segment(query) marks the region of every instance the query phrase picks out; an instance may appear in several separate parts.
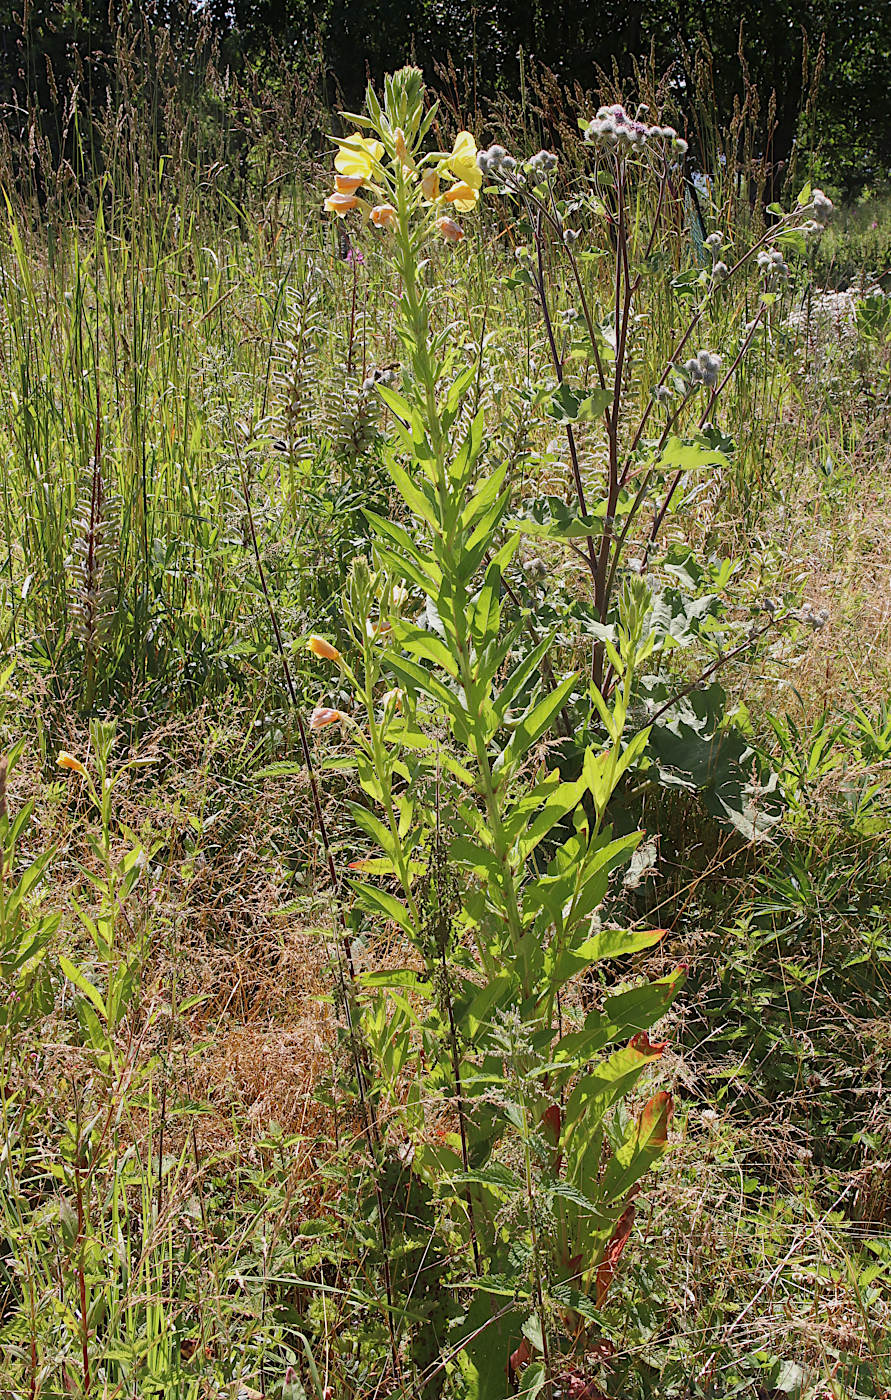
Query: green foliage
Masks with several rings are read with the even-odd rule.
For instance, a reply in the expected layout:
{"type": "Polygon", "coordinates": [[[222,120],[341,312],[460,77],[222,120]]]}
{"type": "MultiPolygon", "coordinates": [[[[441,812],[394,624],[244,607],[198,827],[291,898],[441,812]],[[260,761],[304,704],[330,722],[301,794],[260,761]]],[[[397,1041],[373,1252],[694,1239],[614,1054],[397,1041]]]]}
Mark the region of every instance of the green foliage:
{"type": "Polygon", "coordinates": [[[524,186],[489,168],[456,246],[434,233],[459,161],[450,108],[422,110],[417,70],[395,76],[371,107],[386,148],[360,197],[393,201],[398,228],[325,223],[280,100],[283,71],[263,94],[208,86],[160,168],[134,87],[113,111],[134,142],[117,146],[103,183],[72,192],[60,167],[38,200],[13,179],[0,249],[3,305],[0,427],[5,648],[19,657],[4,723],[6,806],[0,818],[0,1114],[0,1389],[20,1394],[363,1396],[658,1396],[884,1394],[887,1194],[887,707],[878,702],[886,650],[874,594],[885,582],[879,506],[888,363],[886,314],[867,277],[840,302],[851,336],[815,335],[822,279],[881,268],[884,233],[852,215],[818,245],[802,235],[816,192],[762,214],[744,192],[754,126],[737,128],[743,155],[690,193],[671,137],[616,157],[562,130],[560,159],[527,160],[531,109],[492,128],[511,143],[524,186]],[[850,638],[870,637],[862,702],[844,700],[850,638]],[[399,125],[419,173],[438,171],[441,203],[425,205],[396,144],[399,125]],[[51,764],[59,743],[75,749],[62,784],[51,764]],[[839,559],[851,560],[847,588],[824,581],[839,559]],[[308,654],[310,626],[332,642],[308,654]]]}

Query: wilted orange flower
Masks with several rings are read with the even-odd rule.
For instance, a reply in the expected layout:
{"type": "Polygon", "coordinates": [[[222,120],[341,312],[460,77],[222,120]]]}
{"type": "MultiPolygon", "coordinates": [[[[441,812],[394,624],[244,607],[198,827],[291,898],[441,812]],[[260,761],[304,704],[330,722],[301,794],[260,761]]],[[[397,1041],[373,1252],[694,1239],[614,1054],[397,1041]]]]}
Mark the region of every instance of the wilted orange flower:
{"type": "Polygon", "coordinates": [[[436,220],[436,228],[447,242],[456,243],[464,239],[464,233],[460,226],[454,220],[447,216],[442,216],[436,220]]]}
{"type": "Polygon", "coordinates": [[[335,174],[335,192],[349,196],[355,194],[357,190],[361,187],[363,180],[362,175],[349,175],[335,174]]]}
{"type": "Polygon", "coordinates": [[[397,128],[394,133],[395,154],[402,165],[405,171],[410,171],[415,168],[407,147],[404,134],[401,128],[397,128]]]}
{"type": "Polygon", "coordinates": [[[309,638],[307,645],[312,654],[320,658],[336,661],[341,660],[341,655],[337,648],[320,636],[314,635],[309,638]]]}
{"type": "Polygon", "coordinates": [[[440,179],[438,170],[434,169],[430,169],[425,172],[421,179],[421,188],[424,198],[433,203],[439,197],[440,185],[440,179]]]}
{"type": "Polygon", "coordinates": [[[311,731],[317,731],[333,723],[341,722],[346,718],[345,714],[337,709],[326,707],[316,707],[310,718],[309,727],[311,731]]]}
{"type": "Polygon", "coordinates": [[[394,710],[397,712],[402,712],[402,690],[397,687],[388,691],[382,696],[381,701],[384,711],[392,704],[394,710]]]}
{"type": "Polygon", "coordinates": [[[374,622],[371,618],[367,618],[365,626],[366,636],[370,639],[389,633],[392,629],[390,623],[385,620],[381,620],[374,622]]]}
{"type": "Polygon", "coordinates": [[[379,228],[390,228],[395,225],[397,218],[397,211],[390,203],[385,203],[372,208],[370,216],[372,223],[379,228]]]}
{"type": "Polygon", "coordinates": [[[344,217],[349,212],[357,208],[360,203],[355,196],[335,191],[324,200],[324,208],[326,212],[333,213],[340,217],[344,217]]]}
{"type": "Polygon", "coordinates": [[[479,190],[474,188],[466,182],[459,182],[447,190],[443,196],[444,200],[455,204],[456,209],[462,212],[471,211],[480,198],[479,190]]]}
{"type": "Polygon", "coordinates": [[[61,768],[77,772],[84,777],[88,776],[87,771],[82,763],[67,751],[63,750],[59,752],[57,759],[57,765],[61,768]]]}

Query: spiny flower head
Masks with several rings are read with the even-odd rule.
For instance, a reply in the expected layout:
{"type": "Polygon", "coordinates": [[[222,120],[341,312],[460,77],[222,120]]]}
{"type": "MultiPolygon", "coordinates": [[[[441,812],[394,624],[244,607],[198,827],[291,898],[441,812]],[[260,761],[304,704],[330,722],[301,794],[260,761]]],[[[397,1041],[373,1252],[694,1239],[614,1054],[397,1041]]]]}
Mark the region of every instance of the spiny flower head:
{"type": "Polygon", "coordinates": [[[687,143],[680,138],[673,127],[649,123],[641,118],[649,114],[647,107],[640,107],[634,117],[630,116],[620,103],[600,107],[595,117],[585,129],[584,136],[586,141],[604,152],[624,156],[649,144],[666,143],[674,154],[682,156],[687,152],[687,143]]]}
{"type": "Polygon", "coordinates": [[[707,350],[700,350],[696,356],[687,360],[682,367],[692,386],[701,385],[711,388],[716,385],[722,361],[720,356],[707,350]]]}

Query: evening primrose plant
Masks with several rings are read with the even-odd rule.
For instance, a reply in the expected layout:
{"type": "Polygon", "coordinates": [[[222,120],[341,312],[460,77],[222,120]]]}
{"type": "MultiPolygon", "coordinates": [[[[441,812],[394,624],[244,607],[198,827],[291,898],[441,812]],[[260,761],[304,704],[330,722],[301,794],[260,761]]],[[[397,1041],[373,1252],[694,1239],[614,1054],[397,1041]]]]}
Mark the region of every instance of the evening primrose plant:
{"type": "Polygon", "coordinates": [[[615,636],[606,643],[616,683],[608,700],[597,693],[604,740],[586,750],[579,778],[566,782],[546,764],[543,742],[579,678],[574,672],[541,683],[552,636],[521,646],[526,619],[508,615],[504,583],[520,537],[502,530],[511,502],[506,464],[486,464],[484,412],[471,409],[474,363],[460,366],[433,327],[423,267],[428,239],[451,235],[452,214],[476,206],[482,177],[472,136],[462,132],[450,154],[422,149],[430,124],[419,73],[409,68],[387,80],[383,108],[369,89],[366,115],[351,118],[363,131],[338,143],[337,180],[328,208],[338,217],[360,209],[388,232],[400,281],[398,329],[405,357],[401,389],[378,386],[394,422],[385,462],[401,502],[400,521],[368,512],[375,539],[373,561],[356,560],[343,603],[351,644],[342,650],[315,636],[308,648],[354,698],[349,711],[319,703],[309,725],[318,732],[337,725],[351,752],[330,761],[354,769],[364,797],[351,808],[369,851],[351,864],[351,927],[394,929],[406,950],[405,966],[357,973],[348,993],[391,1206],[381,1237],[394,1353],[380,1365],[412,1367],[417,1394],[459,1393],[500,1400],[513,1388],[553,1395],[581,1376],[578,1359],[603,1330],[603,1303],[632,1228],[639,1181],[666,1149],[673,1101],[661,1090],[635,1111],[629,1096],[664,1048],[646,1033],[664,1015],[684,977],[682,968],[651,984],[606,983],[599,965],[657,944],[663,931],[614,929],[600,915],[612,875],[630,862],[641,834],[614,835],[606,817],[612,793],[648,742],[646,729],[631,733],[627,717],[636,677],[653,649],[649,591],[641,579],[623,587],[615,636]],[[423,1254],[437,1261],[435,1276],[402,1270],[409,1217],[426,1236],[423,1254]]]}

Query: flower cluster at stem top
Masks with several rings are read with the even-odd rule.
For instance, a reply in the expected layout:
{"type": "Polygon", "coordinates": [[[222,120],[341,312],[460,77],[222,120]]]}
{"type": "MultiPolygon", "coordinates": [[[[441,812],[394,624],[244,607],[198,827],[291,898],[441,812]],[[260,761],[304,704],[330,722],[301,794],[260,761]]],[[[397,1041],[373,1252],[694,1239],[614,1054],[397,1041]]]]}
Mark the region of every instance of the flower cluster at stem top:
{"type": "Polygon", "coordinates": [[[585,140],[605,152],[623,155],[657,142],[667,142],[675,155],[681,157],[687,153],[687,143],[673,127],[647,123],[644,119],[648,114],[648,109],[644,106],[639,107],[634,118],[630,117],[622,105],[617,103],[599,108],[595,117],[585,128],[585,140]]]}
{"type": "Polygon", "coordinates": [[[452,214],[471,212],[479,201],[483,173],[478,163],[476,141],[471,133],[463,130],[456,135],[452,151],[423,153],[418,148],[419,142],[400,127],[391,127],[382,113],[379,131],[380,139],[365,137],[358,132],[337,141],[334,188],[324,201],[324,210],[341,218],[356,209],[375,227],[383,230],[395,228],[398,220],[398,188],[407,186],[414,202],[427,208],[433,216],[433,225],[447,242],[458,243],[464,238],[464,231],[452,214]],[[360,191],[372,194],[376,202],[372,203],[360,191]]]}

